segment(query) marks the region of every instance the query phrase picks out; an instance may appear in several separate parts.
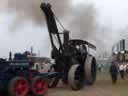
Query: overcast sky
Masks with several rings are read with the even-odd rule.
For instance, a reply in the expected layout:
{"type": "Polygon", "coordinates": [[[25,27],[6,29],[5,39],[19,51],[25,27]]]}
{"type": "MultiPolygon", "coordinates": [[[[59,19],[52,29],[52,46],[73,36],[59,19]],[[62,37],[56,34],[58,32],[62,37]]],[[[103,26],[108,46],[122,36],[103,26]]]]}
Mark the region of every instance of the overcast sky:
{"type": "Polygon", "coordinates": [[[97,10],[98,13],[96,14],[100,17],[98,17],[101,23],[102,24],[109,25],[107,26],[112,26],[114,28],[123,28],[128,25],[128,17],[127,19],[128,15],[128,5],[127,7],[128,1],[126,0],[92,0],[95,2],[97,10]]]}
{"type": "MultiPolygon", "coordinates": [[[[85,22],[80,20],[79,17],[83,17],[81,18],[83,21],[84,15],[82,13],[85,8],[84,6],[87,6],[91,4],[95,10],[94,14],[92,14],[96,17],[92,17],[90,18],[95,18],[96,22],[95,24],[96,26],[95,34],[93,31],[93,35],[85,34],[89,37],[85,37],[89,40],[93,42],[100,47],[98,47],[98,50],[102,50],[103,51],[105,50],[110,51],[112,44],[118,41],[121,37],[125,36],[126,38],[127,31],[125,29],[128,25],[128,5],[127,7],[128,1],[126,0],[62,0],[64,1],[59,0],[60,5],[56,0],[50,0],[53,5],[53,9],[55,9],[55,13],[61,20],[66,28],[68,28],[73,31],[77,30],[72,26],[76,26],[74,23],[78,22],[86,25],[86,23],[85,22]],[[79,18],[75,22],[75,18],[71,19],[73,16],[72,14],[76,13],[77,14],[82,14],[79,16],[75,16],[79,18]],[[126,35],[121,34],[122,30],[125,30],[125,31],[122,32],[126,35]],[[63,10],[58,10],[58,8],[62,9],[63,7],[63,10]],[[71,13],[73,11],[70,11],[74,9],[73,13],[71,13]],[[73,9],[69,9],[72,7],[73,9]],[[70,13],[70,15],[66,15],[69,14],[70,13]]],[[[37,20],[39,23],[35,22],[28,16],[29,18],[24,17],[28,15],[28,14],[26,10],[27,8],[30,10],[32,6],[24,7],[26,8],[21,8],[23,10],[18,10],[18,8],[22,7],[22,4],[24,4],[24,0],[21,1],[21,0],[1,0],[0,7],[0,47],[1,45],[0,53],[0,57],[7,57],[9,51],[18,52],[22,52],[26,50],[30,50],[30,46],[34,46],[34,50],[37,54],[39,49],[40,51],[42,56],[50,56],[50,46],[48,34],[46,26],[39,22],[44,19],[39,9],[37,13],[31,12],[31,17],[37,20]],[[10,9],[14,7],[15,7],[16,4],[17,11],[16,12],[14,9],[10,9]],[[33,17],[36,16],[37,14],[37,17],[33,17]],[[20,7],[18,6],[21,5],[20,7]]],[[[34,0],[28,0],[29,1],[27,1],[25,0],[26,4],[32,1],[34,0]]],[[[91,26],[90,29],[86,30],[90,32],[95,30],[91,30],[91,26]]],[[[89,7],[87,7],[89,10],[93,12],[93,10],[89,7]]],[[[38,6],[34,6],[35,10],[38,9],[38,6]]],[[[92,24],[91,21],[87,21],[87,23],[92,24]]],[[[84,27],[80,27],[81,31],[85,29],[81,29],[84,27]]],[[[34,1],[33,6],[36,2],[35,0],[34,1]]],[[[35,5],[41,4],[39,2],[35,5]]],[[[46,0],[42,0],[43,1],[48,1],[46,0]]],[[[37,0],[37,1],[41,1],[41,0],[37,0]]],[[[87,15],[85,15],[86,19],[87,15]]],[[[88,15],[88,19],[90,15],[88,15]]],[[[85,10],[88,11],[84,13],[86,13],[89,11],[85,10]]]]}

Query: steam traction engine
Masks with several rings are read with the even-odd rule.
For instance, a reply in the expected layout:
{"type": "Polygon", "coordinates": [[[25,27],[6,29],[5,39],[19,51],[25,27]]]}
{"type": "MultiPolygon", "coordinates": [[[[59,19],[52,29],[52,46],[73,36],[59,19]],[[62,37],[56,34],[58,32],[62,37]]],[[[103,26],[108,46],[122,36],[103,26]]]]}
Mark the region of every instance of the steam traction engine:
{"type": "Polygon", "coordinates": [[[49,85],[50,88],[56,87],[60,79],[66,84],[70,85],[73,90],[78,90],[82,88],[85,84],[89,84],[90,85],[94,84],[94,83],[96,79],[96,61],[95,57],[90,54],[89,53],[87,49],[88,48],[96,49],[96,47],[88,42],[83,40],[75,39],[69,39],[69,32],[65,31],[64,30],[63,35],[64,39],[63,42],[62,42],[60,34],[58,30],[55,18],[55,16],[51,8],[51,6],[50,4],[42,3],[41,6],[40,6],[45,15],[47,21],[47,25],[51,42],[52,49],[51,54],[52,58],[56,61],[55,62],[51,68],[50,72],[56,72],[62,74],[59,76],[55,76],[50,78],[49,85]],[[57,40],[56,42],[53,40],[57,40]],[[58,43],[58,45],[55,44],[58,43]]]}
{"type": "Polygon", "coordinates": [[[47,91],[48,84],[45,79],[46,78],[42,78],[38,73],[38,72],[35,71],[30,68],[32,67],[34,63],[32,61],[28,60],[28,59],[25,54],[16,53],[13,59],[11,57],[11,53],[10,56],[9,60],[6,60],[1,58],[0,61],[0,87],[1,95],[3,96],[7,95],[8,96],[28,96],[30,94],[33,96],[41,96],[45,95],[45,94],[47,91]]]}

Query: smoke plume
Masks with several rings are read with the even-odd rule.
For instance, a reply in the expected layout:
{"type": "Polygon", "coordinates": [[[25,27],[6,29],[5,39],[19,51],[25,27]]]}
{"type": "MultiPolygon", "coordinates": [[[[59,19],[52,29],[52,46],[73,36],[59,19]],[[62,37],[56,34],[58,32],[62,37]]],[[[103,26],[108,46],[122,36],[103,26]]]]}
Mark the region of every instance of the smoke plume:
{"type": "Polygon", "coordinates": [[[96,11],[93,5],[85,5],[87,6],[83,5],[81,5],[76,7],[75,7],[73,11],[73,18],[69,25],[69,26],[71,29],[71,30],[73,37],[79,38],[81,39],[85,39],[85,40],[89,38],[94,34],[96,33],[93,33],[97,30],[95,30],[96,16],[96,11]]]}
{"type": "MultiPolygon", "coordinates": [[[[23,48],[25,50],[29,49],[30,46],[36,46],[36,53],[38,49],[39,50],[40,50],[42,55],[49,55],[45,52],[50,52],[50,50],[48,50],[49,44],[49,39],[48,34],[45,23],[45,19],[40,7],[41,2],[47,2],[51,3],[53,11],[60,20],[67,30],[70,30],[71,33],[73,38],[83,39],[93,41],[95,40],[91,37],[95,35],[95,28],[96,20],[95,22],[96,16],[96,10],[94,6],[89,4],[90,5],[79,3],[81,4],[75,5],[74,5],[71,3],[75,0],[2,0],[4,4],[4,6],[0,8],[1,10],[6,9],[7,16],[11,17],[13,18],[9,18],[9,22],[6,26],[8,25],[8,30],[6,30],[8,34],[6,34],[8,38],[9,38],[7,43],[11,43],[8,45],[4,47],[9,47],[11,48],[5,50],[11,50],[16,51],[16,50],[20,51],[20,48],[23,52],[23,48]]],[[[2,21],[2,16],[1,19],[2,21]]]]}
{"type": "Polygon", "coordinates": [[[42,24],[42,22],[44,19],[44,15],[42,15],[42,10],[41,12],[40,6],[41,2],[48,2],[48,3],[50,2],[53,8],[56,13],[57,16],[61,17],[62,16],[63,18],[64,14],[66,14],[68,12],[70,5],[69,1],[72,1],[70,0],[63,0],[65,1],[59,0],[8,0],[8,6],[9,10],[16,11],[18,15],[20,18],[21,19],[30,19],[30,17],[33,21],[34,22],[38,24],[42,24]]]}
{"type": "Polygon", "coordinates": [[[52,6],[54,13],[55,11],[56,16],[62,19],[64,19],[65,18],[64,22],[68,22],[65,17],[70,16],[72,17],[72,21],[68,24],[69,28],[74,35],[84,39],[90,35],[92,34],[90,33],[94,31],[95,17],[95,9],[93,5],[87,6],[83,4],[81,4],[75,7],[71,6],[71,1],[73,2],[73,0],[64,0],[65,1],[59,0],[9,0],[8,2],[8,6],[9,10],[16,11],[17,15],[17,17],[14,24],[14,25],[18,25],[16,23],[21,21],[19,20],[26,19],[30,19],[30,18],[35,22],[40,24],[41,22],[41,25],[44,19],[40,8],[41,1],[46,2],[50,2],[52,6]]]}

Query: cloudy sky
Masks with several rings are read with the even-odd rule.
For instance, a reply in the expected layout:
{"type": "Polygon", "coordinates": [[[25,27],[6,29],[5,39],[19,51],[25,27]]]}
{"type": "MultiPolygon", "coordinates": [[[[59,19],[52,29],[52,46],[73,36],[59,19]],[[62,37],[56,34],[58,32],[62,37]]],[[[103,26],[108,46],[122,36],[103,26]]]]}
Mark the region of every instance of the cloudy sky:
{"type": "MultiPolygon", "coordinates": [[[[127,37],[128,19],[127,20],[128,14],[127,10],[128,10],[127,4],[128,2],[127,0],[1,0],[0,7],[0,44],[1,48],[0,53],[0,57],[7,57],[9,51],[16,52],[22,52],[26,50],[30,50],[30,46],[34,46],[34,50],[37,54],[40,49],[40,51],[42,56],[50,56],[50,46],[48,34],[45,20],[44,15],[40,9],[39,6],[42,1],[46,2],[50,2],[52,4],[54,12],[63,24],[65,28],[71,31],[71,37],[74,38],[78,38],[87,40],[97,45],[97,54],[101,53],[104,51],[110,51],[112,45],[123,37],[127,37]]],[[[63,29],[59,27],[61,32],[62,30],[63,29]]]]}

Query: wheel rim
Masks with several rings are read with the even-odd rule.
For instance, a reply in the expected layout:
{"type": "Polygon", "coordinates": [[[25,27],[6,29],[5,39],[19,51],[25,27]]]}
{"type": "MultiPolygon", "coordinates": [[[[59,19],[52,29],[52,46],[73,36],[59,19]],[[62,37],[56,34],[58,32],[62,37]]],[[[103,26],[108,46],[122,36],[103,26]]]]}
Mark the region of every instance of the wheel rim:
{"type": "Polygon", "coordinates": [[[25,96],[27,93],[29,89],[29,87],[28,83],[24,80],[17,80],[15,84],[15,92],[16,96],[25,96]]]}
{"type": "Polygon", "coordinates": [[[38,95],[43,95],[47,92],[48,84],[45,80],[41,79],[37,79],[34,83],[34,87],[33,85],[35,93],[38,95]]]}

